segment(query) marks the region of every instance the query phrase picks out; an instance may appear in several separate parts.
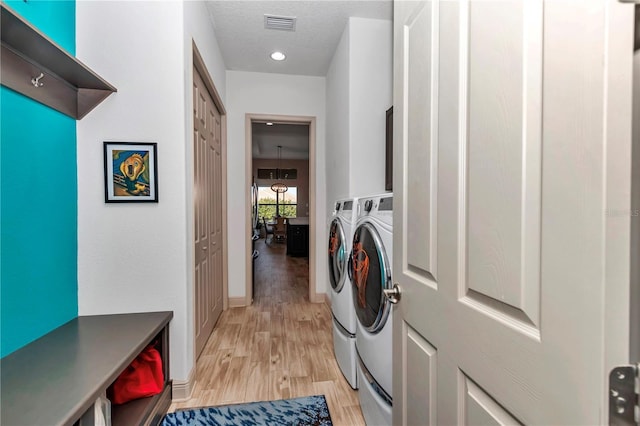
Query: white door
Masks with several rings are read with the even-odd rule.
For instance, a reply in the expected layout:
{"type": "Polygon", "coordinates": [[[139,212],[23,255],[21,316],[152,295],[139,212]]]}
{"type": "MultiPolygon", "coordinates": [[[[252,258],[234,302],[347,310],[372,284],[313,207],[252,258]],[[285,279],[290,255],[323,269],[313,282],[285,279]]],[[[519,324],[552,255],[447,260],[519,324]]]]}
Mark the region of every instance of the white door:
{"type": "Polygon", "coordinates": [[[607,423],[607,375],[613,364],[628,362],[629,286],[629,215],[610,212],[629,212],[630,186],[631,71],[633,8],[613,0],[557,1],[526,0],[395,1],[394,17],[394,278],[403,292],[394,312],[394,424],[423,425],[507,424],[588,425],[607,423]]]}

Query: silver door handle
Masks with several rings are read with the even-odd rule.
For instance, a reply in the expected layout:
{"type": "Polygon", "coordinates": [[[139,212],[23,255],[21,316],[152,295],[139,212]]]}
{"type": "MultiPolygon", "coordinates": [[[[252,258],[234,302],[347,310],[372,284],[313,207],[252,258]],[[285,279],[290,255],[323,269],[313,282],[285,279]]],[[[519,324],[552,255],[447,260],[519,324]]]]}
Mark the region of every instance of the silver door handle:
{"type": "Polygon", "coordinates": [[[384,294],[389,301],[393,304],[397,304],[400,301],[401,297],[401,290],[400,286],[396,283],[394,283],[394,285],[392,289],[383,289],[384,294]]]}
{"type": "Polygon", "coordinates": [[[207,246],[203,246],[202,249],[202,250],[206,250],[205,251],[209,248],[207,246]]]}

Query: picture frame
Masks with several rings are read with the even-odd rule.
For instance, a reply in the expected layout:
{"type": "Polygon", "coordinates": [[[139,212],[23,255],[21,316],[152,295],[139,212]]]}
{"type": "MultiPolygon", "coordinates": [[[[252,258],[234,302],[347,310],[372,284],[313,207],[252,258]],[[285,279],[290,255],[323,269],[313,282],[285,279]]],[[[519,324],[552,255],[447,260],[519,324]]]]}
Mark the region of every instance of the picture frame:
{"type": "Polygon", "coordinates": [[[386,111],[385,140],[385,191],[393,191],[393,106],[386,111]]]}
{"type": "Polygon", "coordinates": [[[122,142],[104,141],[104,148],[105,203],[117,203],[158,202],[157,148],[157,143],[122,142]]]}

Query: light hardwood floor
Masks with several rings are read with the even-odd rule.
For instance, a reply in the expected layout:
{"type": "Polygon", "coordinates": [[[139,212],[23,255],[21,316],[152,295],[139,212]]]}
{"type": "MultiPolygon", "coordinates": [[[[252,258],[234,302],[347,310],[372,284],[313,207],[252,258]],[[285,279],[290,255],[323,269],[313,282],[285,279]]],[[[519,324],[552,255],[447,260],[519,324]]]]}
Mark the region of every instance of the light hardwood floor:
{"type": "Polygon", "coordinates": [[[280,399],[322,394],[326,398],[334,425],[364,425],[356,391],[352,390],[340,371],[333,353],[331,311],[325,304],[313,304],[308,301],[308,259],[285,256],[286,244],[278,243],[266,244],[262,239],[256,242],[256,247],[260,252],[256,265],[256,287],[253,306],[230,309],[223,312],[196,366],[196,385],[191,399],[171,405],[170,411],[186,408],[280,399]]]}

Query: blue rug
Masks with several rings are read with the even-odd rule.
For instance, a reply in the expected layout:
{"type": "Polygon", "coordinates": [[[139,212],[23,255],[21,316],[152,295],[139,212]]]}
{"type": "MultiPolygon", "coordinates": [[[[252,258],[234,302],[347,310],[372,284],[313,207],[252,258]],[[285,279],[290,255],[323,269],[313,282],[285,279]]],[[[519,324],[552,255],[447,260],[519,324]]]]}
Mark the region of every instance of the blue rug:
{"type": "Polygon", "coordinates": [[[263,425],[279,425],[300,426],[304,425],[331,426],[332,424],[325,397],[321,395],[312,396],[292,399],[249,403],[214,407],[209,407],[181,410],[166,415],[161,426],[240,426],[263,425]]]}

